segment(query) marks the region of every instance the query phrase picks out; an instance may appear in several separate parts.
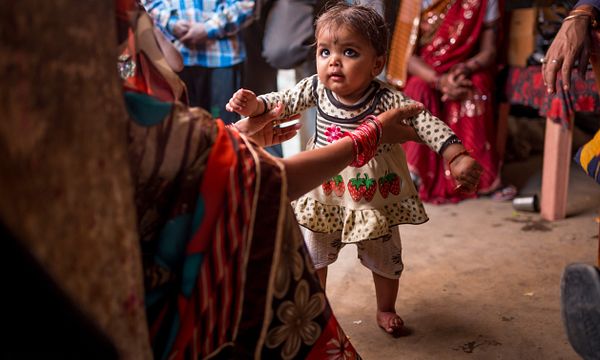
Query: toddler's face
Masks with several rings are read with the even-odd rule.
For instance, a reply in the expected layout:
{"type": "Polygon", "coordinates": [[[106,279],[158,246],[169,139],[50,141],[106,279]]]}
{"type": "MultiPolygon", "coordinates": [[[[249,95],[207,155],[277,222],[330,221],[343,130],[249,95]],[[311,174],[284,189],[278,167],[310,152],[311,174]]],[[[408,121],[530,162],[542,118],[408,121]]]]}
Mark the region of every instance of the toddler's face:
{"type": "Polygon", "coordinates": [[[317,33],[317,46],[316,55],[317,71],[320,81],[329,89],[334,92],[343,103],[350,104],[354,103],[360,99],[371,82],[382,70],[385,63],[385,57],[376,55],[375,49],[363,36],[342,25],[342,27],[336,29],[326,28],[317,33]]]}

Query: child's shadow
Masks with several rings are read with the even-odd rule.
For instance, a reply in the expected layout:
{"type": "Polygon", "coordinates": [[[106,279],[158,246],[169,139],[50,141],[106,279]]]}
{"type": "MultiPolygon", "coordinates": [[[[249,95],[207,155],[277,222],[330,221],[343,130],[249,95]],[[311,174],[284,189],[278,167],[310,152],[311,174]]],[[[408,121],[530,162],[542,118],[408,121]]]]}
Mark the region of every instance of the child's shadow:
{"type": "Polygon", "coordinates": [[[405,326],[401,327],[403,328],[393,331],[395,332],[390,333],[391,336],[395,338],[406,337],[411,335],[415,332],[414,331],[411,327],[405,326]]]}

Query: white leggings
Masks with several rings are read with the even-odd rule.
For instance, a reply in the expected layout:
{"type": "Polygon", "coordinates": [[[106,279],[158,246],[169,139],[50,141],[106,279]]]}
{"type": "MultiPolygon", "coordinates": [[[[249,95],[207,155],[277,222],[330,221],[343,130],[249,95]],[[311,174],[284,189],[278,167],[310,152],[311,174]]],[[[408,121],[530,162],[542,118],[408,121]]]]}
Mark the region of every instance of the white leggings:
{"type": "MultiPolygon", "coordinates": [[[[386,238],[381,238],[356,242],[358,257],[363,265],[375,273],[384,277],[392,279],[398,279],[401,275],[403,269],[402,254],[402,249],[399,231],[397,226],[392,229],[392,235],[386,238]]],[[[341,242],[341,232],[327,234],[314,232],[301,226],[302,233],[309,252],[316,269],[320,269],[326,267],[336,261],[340,250],[346,244],[341,242]]]]}

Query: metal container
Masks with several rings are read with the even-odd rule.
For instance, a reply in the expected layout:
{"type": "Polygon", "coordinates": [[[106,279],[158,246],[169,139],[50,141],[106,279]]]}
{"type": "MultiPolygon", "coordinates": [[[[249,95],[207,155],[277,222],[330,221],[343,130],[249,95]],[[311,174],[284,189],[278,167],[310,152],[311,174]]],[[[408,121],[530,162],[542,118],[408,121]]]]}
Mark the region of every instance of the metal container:
{"type": "Polygon", "coordinates": [[[535,195],[530,195],[515,197],[512,202],[513,208],[518,211],[537,212],[539,211],[539,203],[537,195],[533,194],[535,195]]]}

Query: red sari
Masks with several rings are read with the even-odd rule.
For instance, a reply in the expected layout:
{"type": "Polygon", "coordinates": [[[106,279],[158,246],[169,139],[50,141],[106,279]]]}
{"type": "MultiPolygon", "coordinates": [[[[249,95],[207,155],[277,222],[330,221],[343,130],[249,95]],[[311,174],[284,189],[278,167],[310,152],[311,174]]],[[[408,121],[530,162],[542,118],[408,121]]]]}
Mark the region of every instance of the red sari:
{"type": "MultiPolygon", "coordinates": [[[[415,76],[409,76],[404,92],[410,97],[423,103],[432,114],[438,117],[450,127],[484,169],[479,184],[478,193],[488,193],[499,185],[499,162],[495,147],[493,100],[492,96],[493,82],[491,67],[472,73],[470,78],[473,83],[473,91],[468,98],[462,101],[441,100],[442,94],[420,78],[415,76]]],[[[417,54],[439,74],[449,71],[454,65],[465,62],[477,52],[488,0],[440,0],[448,4],[441,6],[439,1],[428,9],[422,11],[419,33],[420,38],[417,54]],[[446,13],[443,19],[438,16],[442,13],[446,13]],[[435,24],[436,15],[440,24],[435,24]]],[[[404,147],[411,172],[416,173],[420,178],[419,196],[424,201],[438,204],[448,202],[457,202],[477,195],[454,192],[456,184],[445,161],[425,145],[407,142],[404,147]]]]}

